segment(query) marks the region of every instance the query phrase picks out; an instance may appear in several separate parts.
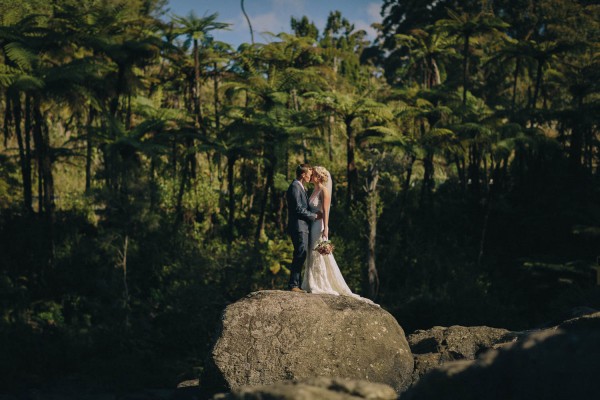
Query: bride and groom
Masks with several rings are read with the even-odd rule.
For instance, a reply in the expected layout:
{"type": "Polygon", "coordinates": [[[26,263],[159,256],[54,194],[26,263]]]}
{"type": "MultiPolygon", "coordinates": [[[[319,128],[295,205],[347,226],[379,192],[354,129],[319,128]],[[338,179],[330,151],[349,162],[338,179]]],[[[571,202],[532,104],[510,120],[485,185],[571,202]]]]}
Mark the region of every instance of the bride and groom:
{"type": "Polygon", "coordinates": [[[330,173],[323,167],[319,166],[313,167],[307,164],[300,164],[296,170],[296,178],[290,185],[286,193],[288,208],[288,232],[291,237],[294,249],[291,271],[288,289],[295,292],[304,292],[351,296],[372,303],[371,301],[355,294],[350,290],[343,277],[332,253],[323,255],[314,249],[320,241],[329,239],[329,213],[331,202],[332,182],[330,173]],[[314,187],[312,194],[308,197],[304,184],[312,183],[314,187]],[[301,270],[306,260],[306,267],[302,283],[300,285],[301,270]]]}

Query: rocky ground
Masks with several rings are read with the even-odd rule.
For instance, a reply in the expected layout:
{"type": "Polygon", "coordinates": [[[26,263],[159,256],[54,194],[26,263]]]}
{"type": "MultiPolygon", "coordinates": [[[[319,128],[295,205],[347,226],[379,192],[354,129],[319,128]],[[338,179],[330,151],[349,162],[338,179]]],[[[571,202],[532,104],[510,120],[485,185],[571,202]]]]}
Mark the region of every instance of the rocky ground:
{"type": "Polygon", "coordinates": [[[461,326],[439,327],[416,331],[406,337],[399,323],[383,309],[352,298],[324,295],[312,295],[278,291],[263,291],[254,293],[227,307],[223,314],[222,325],[216,337],[205,374],[199,379],[183,382],[176,388],[161,390],[149,390],[125,394],[94,394],[74,389],[71,393],[48,393],[32,390],[17,394],[0,395],[0,400],[185,400],[212,399],[216,400],[253,399],[288,400],[315,399],[349,400],[356,399],[404,400],[453,399],[461,400],[590,399],[600,399],[600,386],[596,380],[600,368],[600,312],[585,307],[576,309],[538,329],[521,332],[483,326],[467,327],[461,326]]]}
{"type": "Polygon", "coordinates": [[[499,342],[476,358],[449,362],[431,370],[401,396],[401,400],[430,399],[459,399],[463,400],[476,399],[498,400],[503,399],[600,399],[600,386],[596,380],[600,369],[600,311],[585,316],[565,321],[557,326],[519,334],[509,342],[503,344],[499,342]]]}
{"type": "MultiPolygon", "coordinates": [[[[228,379],[236,384],[229,386],[231,392],[216,395],[213,399],[276,399],[287,400],[310,399],[372,399],[397,398],[403,400],[428,399],[593,399],[600,398],[600,386],[596,384],[595,375],[600,369],[600,313],[588,308],[572,312],[573,318],[532,331],[516,332],[484,326],[468,327],[461,326],[439,327],[416,331],[406,338],[413,365],[395,369],[399,385],[385,385],[384,381],[365,376],[344,376],[341,380],[327,370],[316,368],[314,354],[303,359],[305,363],[298,371],[310,371],[321,378],[296,377],[270,384],[236,385],[245,378],[228,379]],[[362,390],[348,389],[358,387],[362,390]]],[[[364,321],[353,315],[354,311],[352,300],[325,296],[318,299],[328,306],[319,305],[315,295],[291,298],[294,294],[278,294],[263,292],[254,299],[255,303],[251,308],[262,308],[259,304],[265,301],[274,302],[286,300],[282,310],[289,308],[288,302],[293,302],[300,310],[307,306],[311,313],[322,309],[323,322],[312,320],[300,327],[296,334],[301,337],[304,328],[304,339],[310,343],[329,340],[323,331],[314,330],[314,326],[329,325],[341,336],[339,340],[350,340],[363,349],[363,354],[367,355],[372,341],[362,327],[383,326],[377,320],[385,315],[383,309],[377,313],[365,310],[364,321]],[[308,306],[305,299],[315,303],[308,306]],[[357,322],[348,324],[347,318],[357,322]]],[[[235,370],[246,376],[254,374],[243,368],[260,368],[260,364],[243,363],[235,370]]],[[[332,347],[320,346],[317,352],[326,360],[328,351],[336,351],[334,341],[330,341],[332,347]]],[[[352,358],[353,351],[345,348],[343,352],[335,352],[341,364],[345,358],[352,358]]],[[[394,359],[382,357],[379,362],[389,371],[394,369],[394,359]]],[[[389,345],[389,354],[395,354],[397,343],[404,343],[400,338],[394,338],[389,345]]],[[[353,367],[359,369],[368,359],[354,359],[353,367]]],[[[403,335],[402,329],[393,331],[395,335],[403,335]]],[[[212,357],[219,357],[219,345],[212,357]]],[[[224,321],[233,319],[225,312],[224,321]]],[[[244,316],[248,311],[236,310],[244,316]]],[[[285,312],[278,316],[285,321],[285,312]]],[[[246,351],[247,362],[257,358],[248,357],[246,351]]],[[[384,353],[378,350],[379,358],[384,353]]],[[[242,331],[253,331],[246,327],[242,331]]]]}

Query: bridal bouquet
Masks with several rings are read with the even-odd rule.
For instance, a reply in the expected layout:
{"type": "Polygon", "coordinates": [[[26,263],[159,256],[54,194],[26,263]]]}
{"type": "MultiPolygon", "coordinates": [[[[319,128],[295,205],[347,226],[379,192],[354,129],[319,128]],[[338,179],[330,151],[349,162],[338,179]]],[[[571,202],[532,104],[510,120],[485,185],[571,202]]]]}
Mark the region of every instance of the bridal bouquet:
{"type": "Polygon", "coordinates": [[[322,239],[317,244],[315,248],[316,251],[323,255],[325,255],[333,253],[334,248],[335,248],[333,244],[330,240],[326,240],[322,239]]]}

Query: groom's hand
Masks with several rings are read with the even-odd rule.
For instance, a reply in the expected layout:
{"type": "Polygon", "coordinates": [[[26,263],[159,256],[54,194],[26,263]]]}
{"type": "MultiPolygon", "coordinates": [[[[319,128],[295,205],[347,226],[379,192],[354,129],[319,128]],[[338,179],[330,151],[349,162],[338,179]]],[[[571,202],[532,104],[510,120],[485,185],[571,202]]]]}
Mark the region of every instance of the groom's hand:
{"type": "Polygon", "coordinates": [[[317,217],[316,219],[318,220],[323,218],[323,213],[320,211],[319,211],[316,213],[317,217]]]}

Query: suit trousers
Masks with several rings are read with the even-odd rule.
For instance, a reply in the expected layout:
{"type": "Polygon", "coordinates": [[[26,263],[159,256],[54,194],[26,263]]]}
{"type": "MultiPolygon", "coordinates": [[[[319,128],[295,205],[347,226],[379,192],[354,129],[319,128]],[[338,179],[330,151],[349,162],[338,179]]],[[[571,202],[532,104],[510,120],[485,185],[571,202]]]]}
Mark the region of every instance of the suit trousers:
{"type": "Polygon", "coordinates": [[[291,267],[291,271],[288,289],[299,287],[301,283],[300,279],[302,267],[307,257],[309,234],[307,231],[302,231],[298,232],[290,232],[291,237],[294,249],[291,267]]]}

